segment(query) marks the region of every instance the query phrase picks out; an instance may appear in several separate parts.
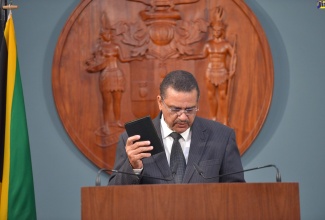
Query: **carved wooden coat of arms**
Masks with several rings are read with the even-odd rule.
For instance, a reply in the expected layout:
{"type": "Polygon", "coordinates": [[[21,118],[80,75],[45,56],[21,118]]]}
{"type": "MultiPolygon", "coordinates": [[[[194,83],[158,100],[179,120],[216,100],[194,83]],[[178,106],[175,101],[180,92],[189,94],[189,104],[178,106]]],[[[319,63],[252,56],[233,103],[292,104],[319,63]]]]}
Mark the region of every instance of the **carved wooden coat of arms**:
{"type": "Polygon", "coordinates": [[[244,153],[255,139],[265,120],[271,103],[273,88],[273,66],[271,54],[265,34],[256,17],[242,0],[82,0],[68,20],[60,36],[54,56],[52,76],[53,93],[57,109],[65,129],[78,148],[93,162],[99,167],[113,167],[116,147],[119,136],[124,130],[124,122],[148,115],[155,117],[158,113],[157,97],[160,83],[168,72],[178,69],[186,70],[194,74],[199,83],[201,94],[198,115],[207,118],[219,121],[235,129],[240,153],[244,153]]]}

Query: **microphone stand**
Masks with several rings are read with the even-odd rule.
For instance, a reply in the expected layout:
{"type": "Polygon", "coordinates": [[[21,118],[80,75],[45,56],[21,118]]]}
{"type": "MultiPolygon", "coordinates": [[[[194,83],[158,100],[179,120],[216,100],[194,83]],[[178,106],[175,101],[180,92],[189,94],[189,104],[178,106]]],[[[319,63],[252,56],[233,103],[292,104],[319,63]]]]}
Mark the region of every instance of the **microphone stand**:
{"type": "Polygon", "coordinates": [[[148,178],[157,179],[159,180],[170,181],[174,180],[174,173],[173,171],[173,176],[169,178],[163,178],[150,176],[146,175],[131,173],[117,170],[111,169],[101,168],[97,173],[95,184],[97,186],[101,186],[101,183],[100,176],[102,172],[109,172],[113,173],[129,175],[136,176],[139,178],[145,177],[148,178]]]}
{"type": "Polygon", "coordinates": [[[213,179],[219,177],[221,177],[229,175],[241,173],[254,170],[266,168],[270,167],[274,167],[276,170],[276,182],[281,182],[281,175],[278,168],[275,165],[271,164],[259,167],[251,168],[244,170],[224,174],[213,177],[207,177],[205,176],[203,171],[201,170],[197,164],[194,164],[194,167],[197,172],[205,179],[213,179]]]}

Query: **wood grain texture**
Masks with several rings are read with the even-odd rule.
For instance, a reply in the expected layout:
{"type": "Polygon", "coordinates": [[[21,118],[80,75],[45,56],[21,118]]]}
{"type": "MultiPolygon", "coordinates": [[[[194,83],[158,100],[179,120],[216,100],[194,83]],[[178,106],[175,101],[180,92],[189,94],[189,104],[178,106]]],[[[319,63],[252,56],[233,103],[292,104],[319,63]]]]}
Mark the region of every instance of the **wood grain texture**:
{"type": "Polygon", "coordinates": [[[232,183],[230,184],[207,184],[145,185],[123,186],[95,187],[83,187],[81,190],[81,201],[82,219],[138,219],[222,219],[253,220],[257,219],[270,220],[300,220],[299,188],[298,183],[232,183]]]}

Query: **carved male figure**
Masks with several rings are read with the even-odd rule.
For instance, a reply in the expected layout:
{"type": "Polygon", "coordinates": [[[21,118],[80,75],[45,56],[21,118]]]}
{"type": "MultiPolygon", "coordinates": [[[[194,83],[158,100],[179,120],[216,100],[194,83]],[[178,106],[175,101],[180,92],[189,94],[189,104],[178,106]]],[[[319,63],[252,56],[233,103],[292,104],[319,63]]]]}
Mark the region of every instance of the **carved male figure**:
{"type": "Polygon", "coordinates": [[[208,98],[210,110],[211,119],[215,120],[219,119],[223,124],[228,125],[228,117],[229,95],[231,87],[231,81],[233,76],[235,72],[236,60],[236,55],[235,48],[231,44],[225,37],[225,25],[221,19],[222,17],[222,9],[216,7],[216,13],[215,20],[211,24],[213,32],[213,38],[207,42],[204,46],[203,50],[203,54],[199,55],[193,55],[184,59],[200,59],[208,57],[209,61],[208,66],[206,72],[206,82],[208,98]]]}

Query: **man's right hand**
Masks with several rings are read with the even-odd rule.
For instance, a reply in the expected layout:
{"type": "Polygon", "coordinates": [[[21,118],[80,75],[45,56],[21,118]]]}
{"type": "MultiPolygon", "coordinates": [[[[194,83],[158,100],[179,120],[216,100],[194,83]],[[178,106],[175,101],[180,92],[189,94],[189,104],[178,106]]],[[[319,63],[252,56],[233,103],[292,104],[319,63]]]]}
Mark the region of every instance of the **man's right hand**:
{"type": "Polygon", "coordinates": [[[142,169],[143,167],[142,159],[145,158],[152,156],[150,155],[152,154],[147,152],[153,150],[153,146],[150,146],[150,141],[137,141],[140,139],[140,135],[136,135],[128,138],[125,146],[127,155],[130,163],[133,169],[142,169]]]}

